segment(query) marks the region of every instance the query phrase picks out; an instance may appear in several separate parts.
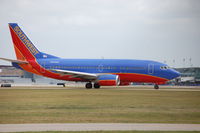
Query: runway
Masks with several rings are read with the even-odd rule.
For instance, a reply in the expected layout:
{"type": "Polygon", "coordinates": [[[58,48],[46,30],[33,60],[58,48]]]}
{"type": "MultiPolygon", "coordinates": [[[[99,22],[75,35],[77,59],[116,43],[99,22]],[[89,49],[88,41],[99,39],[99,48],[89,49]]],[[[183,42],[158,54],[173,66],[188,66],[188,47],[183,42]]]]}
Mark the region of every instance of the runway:
{"type": "MultiPolygon", "coordinates": [[[[117,90],[121,91],[125,90],[136,91],[191,91],[200,92],[200,87],[198,86],[160,86],[160,89],[156,90],[150,85],[136,85],[134,86],[113,86],[115,87],[111,86],[102,87],[99,89],[104,90],[113,90],[117,91],[117,90]]],[[[54,85],[22,85],[17,85],[15,84],[11,86],[13,87],[0,87],[0,89],[7,89],[5,90],[14,89],[27,89],[44,90],[48,89],[49,90],[67,90],[75,90],[79,89],[81,90],[85,90],[84,85],[80,86],[82,85],[72,86],[74,85],[66,85],[66,87],[65,87],[54,85]]]]}
{"type": "Polygon", "coordinates": [[[148,123],[129,123],[131,124],[125,123],[79,123],[81,124],[75,123],[62,124],[56,123],[58,124],[0,124],[0,132],[19,132],[38,131],[200,131],[200,124],[166,124],[152,123],[146,124],[148,123]]]}

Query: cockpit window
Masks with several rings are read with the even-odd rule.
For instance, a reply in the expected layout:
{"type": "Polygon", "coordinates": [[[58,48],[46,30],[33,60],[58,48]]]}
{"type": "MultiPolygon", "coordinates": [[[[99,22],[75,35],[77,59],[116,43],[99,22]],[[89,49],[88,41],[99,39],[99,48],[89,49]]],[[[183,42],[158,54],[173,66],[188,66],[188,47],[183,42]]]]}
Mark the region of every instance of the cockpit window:
{"type": "Polygon", "coordinates": [[[168,66],[161,66],[160,69],[165,70],[170,69],[170,67],[168,66]]]}

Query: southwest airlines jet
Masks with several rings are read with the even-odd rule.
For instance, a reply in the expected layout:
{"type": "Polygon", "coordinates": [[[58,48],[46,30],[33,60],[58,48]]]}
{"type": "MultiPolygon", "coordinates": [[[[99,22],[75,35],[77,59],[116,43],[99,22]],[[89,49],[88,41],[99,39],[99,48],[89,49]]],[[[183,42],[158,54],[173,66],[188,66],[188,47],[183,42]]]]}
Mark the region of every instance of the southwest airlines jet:
{"type": "Polygon", "coordinates": [[[60,80],[71,81],[75,81],[86,82],[85,87],[89,89],[93,87],[96,88],[100,88],[100,86],[109,86],[128,85],[132,82],[153,83],[155,89],[158,89],[160,84],[164,84],[168,81],[173,79],[181,75],[176,71],[172,69],[165,64],[153,61],[145,60],[111,59],[64,59],[48,54],[39,51],[33,44],[21,29],[17,23],[9,23],[9,27],[13,42],[17,60],[8,59],[4,58],[0,58],[0,59],[12,62],[13,66],[35,74],[43,76],[60,80]]]}

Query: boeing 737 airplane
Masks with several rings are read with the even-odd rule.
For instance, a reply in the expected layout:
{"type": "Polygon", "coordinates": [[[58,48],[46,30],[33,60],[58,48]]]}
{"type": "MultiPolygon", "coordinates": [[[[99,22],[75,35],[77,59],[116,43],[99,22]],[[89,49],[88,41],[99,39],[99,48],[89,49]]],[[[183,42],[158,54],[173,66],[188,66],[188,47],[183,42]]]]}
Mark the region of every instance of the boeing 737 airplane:
{"type": "Polygon", "coordinates": [[[71,81],[75,81],[86,82],[85,87],[89,89],[93,87],[96,88],[100,88],[100,86],[109,86],[128,85],[132,82],[153,83],[155,89],[158,89],[160,84],[164,84],[168,81],[173,79],[179,76],[180,74],[165,64],[154,61],[144,60],[139,60],[117,59],[64,59],[48,54],[39,51],[33,44],[21,29],[17,23],[9,23],[9,26],[16,55],[17,60],[10,59],[4,58],[0,58],[0,59],[12,62],[13,66],[35,74],[43,76],[60,80],[71,81]]]}

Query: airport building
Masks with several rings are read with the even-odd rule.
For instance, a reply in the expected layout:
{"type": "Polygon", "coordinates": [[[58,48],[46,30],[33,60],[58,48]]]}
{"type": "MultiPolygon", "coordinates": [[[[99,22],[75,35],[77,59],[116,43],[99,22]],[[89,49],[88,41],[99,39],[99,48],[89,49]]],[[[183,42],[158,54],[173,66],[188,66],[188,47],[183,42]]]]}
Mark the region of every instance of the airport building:
{"type": "Polygon", "coordinates": [[[177,77],[177,84],[182,85],[200,85],[200,67],[190,67],[186,68],[177,68],[175,69],[181,73],[181,75],[178,79],[177,77]]]}
{"type": "Polygon", "coordinates": [[[47,78],[30,73],[20,69],[18,69],[12,66],[0,65],[0,84],[7,83],[24,84],[55,84],[59,82],[61,82],[61,81],[53,79],[47,78]]]}
{"type": "Polygon", "coordinates": [[[0,68],[0,83],[14,83],[15,80],[20,80],[18,79],[23,78],[24,74],[24,71],[23,71],[19,69],[14,68],[16,67],[11,66],[1,65],[0,68]]]}

